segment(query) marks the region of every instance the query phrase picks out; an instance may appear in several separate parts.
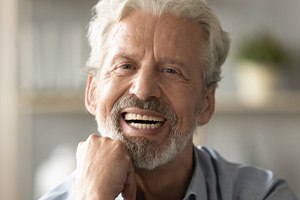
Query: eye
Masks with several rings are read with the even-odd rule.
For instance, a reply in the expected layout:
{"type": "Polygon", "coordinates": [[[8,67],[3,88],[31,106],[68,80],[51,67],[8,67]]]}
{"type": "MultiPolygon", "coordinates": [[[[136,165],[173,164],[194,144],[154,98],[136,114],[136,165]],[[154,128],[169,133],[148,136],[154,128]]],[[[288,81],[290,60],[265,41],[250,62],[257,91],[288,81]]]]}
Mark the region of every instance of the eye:
{"type": "Polygon", "coordinates": [[[128,75],[134,73],[134,72],[136,69],[135,65],[128,63],[121,63],[115,67],[114,72],[115,74],[120,75],[128,75]]]}
{"type": "Polygon", "coordinates": [[[170,74],[180,74],[177,69],[171,67],[167,67],[163,69],[162,68],[162,72],[170,74]]]}
{"type": "Polygon", "coordinates": [[[133,66],[130,64],[123,64],[119,66],[119,68],[124,70],[133,69],[133,66]]]}

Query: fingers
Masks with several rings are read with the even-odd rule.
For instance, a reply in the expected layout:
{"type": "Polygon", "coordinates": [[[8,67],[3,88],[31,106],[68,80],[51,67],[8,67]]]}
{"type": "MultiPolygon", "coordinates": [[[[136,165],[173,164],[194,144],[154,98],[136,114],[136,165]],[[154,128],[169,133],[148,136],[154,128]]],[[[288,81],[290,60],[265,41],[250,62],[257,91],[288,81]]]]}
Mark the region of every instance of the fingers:
{"type": "Polygon", "coordinates": [[[87,157],[86,156],[88,153],[88,149],[91,145],[93,142],[94,141],[101,137],[100,136],[94,133],[92,134],[88,137],[86,141],[79,142],[77,148],[76,153],[77,167],[80,167],[81,166],[79,161],[80,161],[87,157]]]}
{"type": "Polygon", "coordinates": [[[136,196],[136,184],[135,180],[134,169],[130,155],[122,141],[116,141],[106,137],[102,137],[96,134],[93,134],[88,137],[86,141],[79,143],[76,154],[77,162],[77,169],[78,173],[77,180],[77,191],[80,196],[85,196],[85,199],[91,195],[99,197],[98,199],[110,199],[122,193],[125,199],[135,200],[136,196]]]}

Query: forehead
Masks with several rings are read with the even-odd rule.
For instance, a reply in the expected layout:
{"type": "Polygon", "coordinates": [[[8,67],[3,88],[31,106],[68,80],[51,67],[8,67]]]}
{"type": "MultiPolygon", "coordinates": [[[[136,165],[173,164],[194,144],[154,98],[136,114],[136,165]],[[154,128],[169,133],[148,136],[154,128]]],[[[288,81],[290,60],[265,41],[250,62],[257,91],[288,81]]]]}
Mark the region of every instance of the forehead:
{"type": "Polygon", "coordinates": [[[198,63],[205,40],[205,36],[201,26],[195,22],[177,17],[171,14],[167,14],[159,17],[142,11],[135,11],[123,19],[115,26],[111,32],[109,40],[110,42],[110,49],[117,52],[130,53],[136,55],[143,55],[149,51],[153,52],[155,58],[164,57],[171,57],[186,62],[190,62],[194,61],[198,63]]]}

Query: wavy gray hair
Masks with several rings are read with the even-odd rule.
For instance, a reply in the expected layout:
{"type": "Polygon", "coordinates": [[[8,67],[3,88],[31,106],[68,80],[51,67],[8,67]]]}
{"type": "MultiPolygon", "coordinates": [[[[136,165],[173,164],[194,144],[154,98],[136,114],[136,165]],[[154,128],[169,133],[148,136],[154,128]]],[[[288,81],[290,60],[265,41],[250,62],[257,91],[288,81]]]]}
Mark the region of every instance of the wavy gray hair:
{"type": "Polygon", "coordinates": [[[87,63],[88,69],[91,72],[101,67],[103,58],[104,58],[106,50],[105,46],[108,36],[114,25],[135,10],[142,10],[150,13],[156,16],[160,16],[164,14],[172,14],[179,17],[195,21],[201,25],[206,34],[207,43],[203,45],[205,55],[200,55],[203,62],[202,65],[204,68],[203,78],[206,88],[214,84],[217,84],[221,77],[221,66],[224,62],[229,51],[230,41],[227,33],[223,30],[217,17],[207,5],[205,0],[100,0],[94,8],[94,16],[90,23],[88,35],[91,51],[89,59],[87,63]]]}

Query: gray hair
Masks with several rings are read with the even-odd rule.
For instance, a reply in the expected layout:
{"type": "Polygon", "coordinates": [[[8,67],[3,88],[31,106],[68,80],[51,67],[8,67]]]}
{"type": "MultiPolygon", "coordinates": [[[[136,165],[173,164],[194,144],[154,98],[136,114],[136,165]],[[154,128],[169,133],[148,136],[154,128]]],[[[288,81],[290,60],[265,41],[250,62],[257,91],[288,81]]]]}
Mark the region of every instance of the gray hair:
{"type": "Polygon", "coordinates": [[[92,69],[99,69],[100,66],[105,53],[105,47],[108,36],[114,25],[120,21],[130,13],[135,10],[142,10],[157,16],[161,16],[165,14],[172,14],[178,17],[192,20],[200,24],[205,32],[207,37],[206,39],[207,43],[204,44],[203,51],[204,55],[200,55],[202,60],[204,84],[208,87],[214,84],[216,84],[220,81],[221,67],[225,60],[229,50],[230,41],[226,32],[222,28],[218,19],[211,9],[208,6],[204,0],[100,0],[94,8],[94,16],[90,23],[88,36],[91,49],[90,56],[87,65],[92,69]]]}

